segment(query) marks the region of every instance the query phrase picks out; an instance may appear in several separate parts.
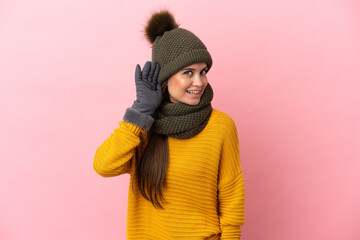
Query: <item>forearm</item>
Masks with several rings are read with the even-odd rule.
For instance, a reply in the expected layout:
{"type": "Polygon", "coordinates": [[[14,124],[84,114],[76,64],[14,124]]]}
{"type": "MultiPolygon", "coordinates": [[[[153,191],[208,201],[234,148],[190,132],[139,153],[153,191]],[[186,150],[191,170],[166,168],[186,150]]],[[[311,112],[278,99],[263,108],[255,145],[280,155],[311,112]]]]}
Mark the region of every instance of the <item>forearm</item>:
{"type": "Polygon", "coordinates": [[[106,177],[116,176],[125,173],[129,172],[131,160],[135,155],[136,149],[141,141],[139,136],[142,130],[141,128],[135,125],[128,123],[124,122],[120,122],[120,127],[116,128],[109,138],[104,141],[98,148],[95,154],[93,165],[95,171],[100,175],[106,177]]]}
{"type": "Polygon", "coordinates": [[[225,185],[219,190],[220,226],[222,233],[221,239],[232,239],[230,240],[240,239],[241,235],[241,231],[240,226],[244,224],[245,220],[244,212],[245,208],[245,195],[243,179],[240,172],[236,177],[236,178],[225,185]]]}
{"type": "Polygon", "coordinates": [[[221,229],[222,234],[220,239],[223,240],[239,240],[241,237],[241,231],[240,226],[236,226],[226,225],[228,226],[223,226],[221,229]]]}

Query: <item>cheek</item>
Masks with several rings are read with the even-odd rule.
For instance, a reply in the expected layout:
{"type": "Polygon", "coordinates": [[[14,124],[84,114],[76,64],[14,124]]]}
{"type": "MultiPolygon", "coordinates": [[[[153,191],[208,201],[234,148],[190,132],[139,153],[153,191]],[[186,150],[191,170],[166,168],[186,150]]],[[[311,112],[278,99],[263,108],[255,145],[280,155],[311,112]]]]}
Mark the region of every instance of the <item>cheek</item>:
{"type": "Polygon", "coordinates": [[[172,91],[177,88],[177,84],[176,81],[172,80],[173,81],[169,81],[168,84],[168,88],[170,92],[174,92],[172,91]]]}
{"type": "Polygon", "coordinates": [[[185,89],[186,89],[186,81],[180,78],[171,78],[173,79],[169,79],[168,84],[168,89],[170,93],[174,93],[182,91],[185,89]]]}
{"type": "Polygon", "coordinates": [[[204,86],[205,87],[206,87],[208,83],[207,77],[206,79],[205,77],[204,86]]]}
{"type": "Polygon", "coordinates": [[[208,84],[208,80],[207,80],[206,76],[201,80],[203,81],[201,81],[203,86],[202,87],[204,90],[206,88],[208,84]]]}

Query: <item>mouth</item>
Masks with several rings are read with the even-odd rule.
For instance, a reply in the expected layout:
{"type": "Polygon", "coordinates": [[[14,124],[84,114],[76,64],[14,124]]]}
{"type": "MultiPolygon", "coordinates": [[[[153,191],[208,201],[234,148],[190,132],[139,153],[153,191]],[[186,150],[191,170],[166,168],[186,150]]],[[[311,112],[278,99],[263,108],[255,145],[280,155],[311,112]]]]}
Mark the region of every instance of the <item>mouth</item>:
{"type": "Polygon", "coordinates": [[[197,95],[201,93],[201,90],[192,91],[188,90],[185,91],[190,94],[197,95]]]}
{"type": "Polygon", "coordinates": [[[186,90],[187,95],[189,98],[199,100],[202,95],[202,90],[186,90]]]}

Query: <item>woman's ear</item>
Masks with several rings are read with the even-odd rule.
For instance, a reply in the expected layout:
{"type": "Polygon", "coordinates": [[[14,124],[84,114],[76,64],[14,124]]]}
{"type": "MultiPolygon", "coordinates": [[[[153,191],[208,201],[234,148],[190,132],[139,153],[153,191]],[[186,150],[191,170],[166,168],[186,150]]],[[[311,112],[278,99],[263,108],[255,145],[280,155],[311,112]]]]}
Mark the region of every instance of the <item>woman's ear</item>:
{"type": "Polygon", "coordinates": [[[165,90],[168,86],[168,80],[167,80],[163,82],[162,85],[162,89],[165,90]]]}
{"type": "Polygon", "coordinates": [[[163,100],[169,101],[169,97],[168,86],[168,80],[166,80],[166,81],[162,83],[162,90],[163,96],[163,100]]]}

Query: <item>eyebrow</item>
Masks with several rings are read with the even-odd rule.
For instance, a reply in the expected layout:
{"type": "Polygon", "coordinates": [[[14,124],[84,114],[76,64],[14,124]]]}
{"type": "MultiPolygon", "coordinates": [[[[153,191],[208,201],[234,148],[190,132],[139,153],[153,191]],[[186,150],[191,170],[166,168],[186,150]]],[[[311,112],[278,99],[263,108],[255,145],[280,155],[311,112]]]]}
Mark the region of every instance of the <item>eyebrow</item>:
{"type": "MultiPolygon", "coordinates": [[[[180,71],[186,70],[190,70],[194,71],[197,69],[189,68],[184,68],[180,71]]],[[[203,70],[208,69],[207,65],[206,67],[201,70],[203,70]]]]}

